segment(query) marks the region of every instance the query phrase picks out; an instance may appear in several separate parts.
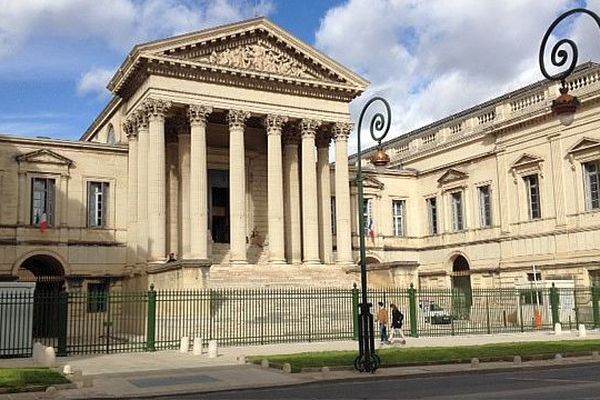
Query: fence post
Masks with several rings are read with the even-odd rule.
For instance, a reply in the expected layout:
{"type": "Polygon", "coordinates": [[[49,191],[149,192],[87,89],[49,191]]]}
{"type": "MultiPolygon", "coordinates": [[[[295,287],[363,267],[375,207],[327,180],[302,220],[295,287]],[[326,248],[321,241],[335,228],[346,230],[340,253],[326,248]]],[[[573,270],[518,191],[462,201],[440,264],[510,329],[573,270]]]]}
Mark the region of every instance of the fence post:
{"type": "Polygon", "coordinates": [[[522,306],[522,298],[520,294],[518,293],[519,310],[520,326],[520,330],[523,334],[524,330],[523,311],[522,306]]]}
{"type": "Polygon", "coordinates": [[[359,291],[356,283],[353,283],[353,287],[351,291],[352,301],[353,328],[353,340],[358,340],[359,327],[358,324],[359,314],[358,310],[359,296],[359,291]]]}
{"type": "Polygon", "coordinates": [[[409,302],[410,328],[410,337],[418,337],[417,324],[417,316],[416,293],[416,289],[414,289],[414,286],[411,282],[409,290],[408,288],[409,302]]]}
{"type": "Polygon", "coordinates": [[[599,328],[600,326],[600,287],[593,285],[592,288],[592,304],[593,314],[594,328],[599,328]]]}
{"type": "Polygon", "coordinates": [[[58,337],[57,356],[67,356],[67,344],[68,322],[68,292],[58,292],[58,337]]]}
{"type": "Polygon", "coordinates": [[[486,308],[487,326],[487,334],[491,334],[491,326],[490,317],[489,298],[489,293],[490,292],[486,293],[486,308]]]}
{"type": "Polygon", "coordinates": [[[155,339],[156,317],[156,304],[157,294],[152,283],[148,292],[147,322],[147,343],[146,350],[151,352],[155,351],[155,339]]]}
{"type": "Polygon", "coordinates": [[[560,323],[559,310],[559,297],[558,290],[555,286],[554,281],[550,290],[550,297],[552,317],[552,326],[554,327],[556,323],[560,323]]]}

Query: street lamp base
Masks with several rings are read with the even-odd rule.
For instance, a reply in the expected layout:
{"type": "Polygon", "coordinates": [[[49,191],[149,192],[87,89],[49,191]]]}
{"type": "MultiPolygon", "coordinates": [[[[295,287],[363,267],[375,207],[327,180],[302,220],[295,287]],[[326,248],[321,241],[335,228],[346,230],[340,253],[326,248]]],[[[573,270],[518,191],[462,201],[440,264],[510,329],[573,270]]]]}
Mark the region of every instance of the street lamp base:
{"type": "Polygon", "coordinates": [[[359,353],[354,362],[354,366],[357,371],[374,373],[381,366],[381,361],[379,357],[375,352],[374,338],[373,317],[370,311],[371,303],[365,303],[367,304],[359,303],[360,313],[358,321],[359,335],[359,353]]]}

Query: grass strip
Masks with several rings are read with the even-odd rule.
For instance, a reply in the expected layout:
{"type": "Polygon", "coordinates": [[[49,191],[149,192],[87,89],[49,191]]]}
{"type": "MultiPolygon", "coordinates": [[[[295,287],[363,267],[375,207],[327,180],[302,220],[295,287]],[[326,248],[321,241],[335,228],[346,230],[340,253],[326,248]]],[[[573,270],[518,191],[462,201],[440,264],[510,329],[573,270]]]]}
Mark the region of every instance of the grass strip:
{"type": "Polygon", "coordinates": [[[70,381],[61,374],[55,371],[45,368],[0,368],[0,389],[2,392],[11,391],[19,391],[27,388],[33,386],[45,387],[57,384],[61,384],[70,383],[70,381]]]}
{"type": "MultiPolygon", "coordinates": [[[[564,354],[588,353],[592,351],[600,351],[600,340],[579,340],[577,341],[524,342],[517,342],[455,347],[415,347],[409,348],[393,347],[376,350],[382,361],[382,367],[453,363],[469,362],[473,358],[477,358],[483,361],[506,360],[518,355],[526,359],[546,356],[559,353],[564,354]]],[[[250,362],[258,364],[264,359],[268,359],[270,363],[280,364],[289,363],[292,367],[292,372],[298,372],[304,368],[337,367],[352,367],[354,360],[357,355],[356,351],[328,351],[323,352],[307,352],[303,353],[248,357],[250,362]]]]}

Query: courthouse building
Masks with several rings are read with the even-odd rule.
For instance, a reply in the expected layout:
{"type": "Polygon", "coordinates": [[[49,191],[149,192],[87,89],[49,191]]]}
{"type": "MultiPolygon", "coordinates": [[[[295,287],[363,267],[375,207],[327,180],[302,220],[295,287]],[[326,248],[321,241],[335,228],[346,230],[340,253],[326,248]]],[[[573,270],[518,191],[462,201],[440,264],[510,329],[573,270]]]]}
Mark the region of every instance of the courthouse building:
{"type": "Polygon", "coordinates": [[[548,108],[558,93],[557,85],[543,80],[389,141],[384,145],[393,162],[384,170],[366,167],[365,202],[360,211],[356,201],[355,157],[348,157],[348,137],[352,129],[348,104],[368,87],[368,82],[262,17],[251,20],[135,46],[108,85],[114,97],[78,141],[0,136],[0,280],[35,280],[55,288],[99,290],[145,288],[150,281],[159,289],[216,287],[313,286],[349,287],[358,280],[358,212],[364,212],[369,222],[367,245],[371,284],[378,286],[460,287],[510,287],[534,278],[550,279],[572,279],[582,286],[600,280],[599,116],[600,66],[590,63],[579,67],[568,84],[581,103],[574,123],[564,128],[548,108]]]}

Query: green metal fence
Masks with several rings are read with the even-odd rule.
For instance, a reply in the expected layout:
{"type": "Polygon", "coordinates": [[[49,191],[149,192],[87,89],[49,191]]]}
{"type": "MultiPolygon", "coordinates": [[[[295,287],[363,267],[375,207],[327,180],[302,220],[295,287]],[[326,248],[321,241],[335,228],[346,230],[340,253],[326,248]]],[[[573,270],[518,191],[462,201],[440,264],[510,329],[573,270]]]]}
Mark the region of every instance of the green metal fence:
{"type": "MultiPolygon", "coordinates": [[[[301,289],[210,289],[183,291],[103,292],[51,292],[37,291],[33,294],[0,294],[0,357],[31,356],[31,342],[38,341],[56,348],[58,355],[142,351],[178,348],[181,337],[201,337],[203,341],[216,340],[222,345],[239,345],[350,339],[357,337],[357,320],[360,291],[356,287],[350,289],[307,288],[301,289]]],[[[576,329],[580,323],[589,328],[600,328],[600,288],[557,289],[498,289],[461,291],[445,290],[418,290],[411,288],[370,289],[368,295],[376,315],[378,302],[395,303],[404,315],[404,332],[412,336],[430,336],[519,332],[551,329],[559,321],[565,329],[576,329]]]]}

